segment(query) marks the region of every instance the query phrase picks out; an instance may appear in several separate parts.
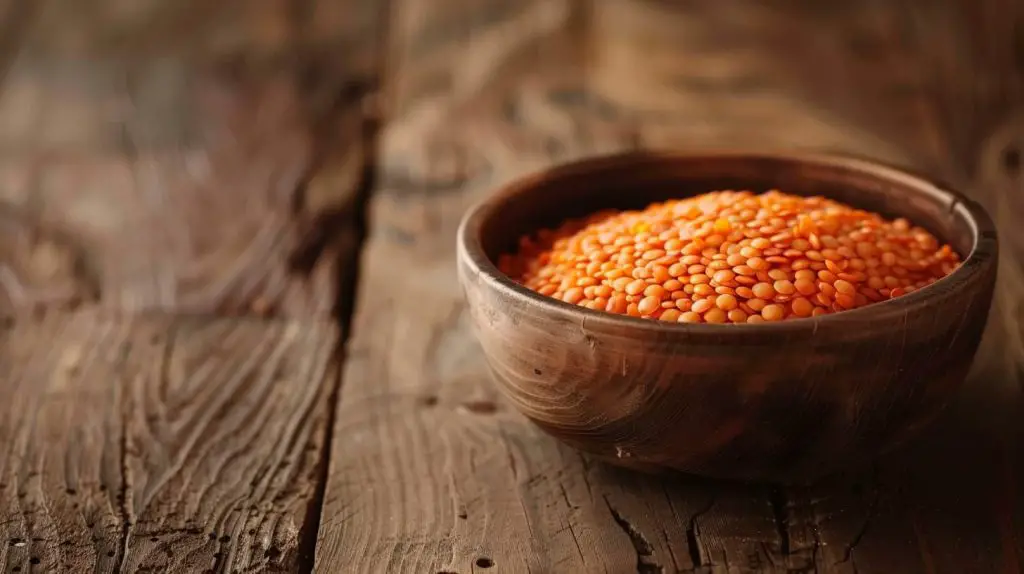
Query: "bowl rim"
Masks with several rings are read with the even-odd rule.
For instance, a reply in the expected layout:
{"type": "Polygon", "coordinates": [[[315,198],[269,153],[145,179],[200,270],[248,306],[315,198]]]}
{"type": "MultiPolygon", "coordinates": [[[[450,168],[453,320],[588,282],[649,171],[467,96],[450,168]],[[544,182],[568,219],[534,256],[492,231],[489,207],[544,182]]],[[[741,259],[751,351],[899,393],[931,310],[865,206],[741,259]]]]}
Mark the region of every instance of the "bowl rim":
{"type": "Polygon", "coordinates": [[[521,175],[498,186],[496,190],[477,202],[464,213],[457,231],[457,257],[490,288],[516,302],[537,307],[549,315],[576,322],[585,321],[587,328],[626,329],[648,332],[719,336],[807,330],[817,331],[820,326],[854,322],[895,320],[902,322],[911,311],[926,306],[940,295],[960,288],[996,262],[998,255],[998,240],[993,220],[980,204],[937,179],[908,168],[847,153],[792,151],[762,151],[729,149],[696,151],[640,150],[588,156],[521,175]],[[480,237],[483,224],[496,207],[511,197],[554,179],[567,178],[589,172],[653,163],[715,161],[724,159],[758,161],[766,160],[849,170],[903,187],[914,187],[937,199],[946,198],[949,212],[962,207],[973,238],[973,246],[956,270],[928,286],[899,297],[841,312],[812,317],[754,324],[695,324],[659,321],[579,307],[535,292],[502,273],[484,251],[480,237]]]}

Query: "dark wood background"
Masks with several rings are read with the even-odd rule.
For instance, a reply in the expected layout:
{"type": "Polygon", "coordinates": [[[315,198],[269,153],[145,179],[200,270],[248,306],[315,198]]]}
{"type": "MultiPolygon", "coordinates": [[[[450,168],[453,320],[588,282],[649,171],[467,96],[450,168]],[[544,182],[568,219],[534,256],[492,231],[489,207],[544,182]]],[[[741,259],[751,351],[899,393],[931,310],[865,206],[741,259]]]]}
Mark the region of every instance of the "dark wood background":
{"type": "Polygon", "coordinates": [[[2,0],[0,4],[0,558],[5,572],[294,572],[658,572],[1015,573],[1024,569],[1024,284],[1024,4],[1008,0],[964,1],[368,0],[2,0]],[[534,430],[496,395],[467,323],[454,272],[454,231],[462,212],[496,185],[526,170],[593,153],[642,147],[725,147],[729,146],[841,150],[927,170],[978,197],[996,217],[1003,243],[999,289],[985,342],[963,396],[924,437],[892,456],[805,489],[646,477],[608,468],[581,457],[534,430]]]}

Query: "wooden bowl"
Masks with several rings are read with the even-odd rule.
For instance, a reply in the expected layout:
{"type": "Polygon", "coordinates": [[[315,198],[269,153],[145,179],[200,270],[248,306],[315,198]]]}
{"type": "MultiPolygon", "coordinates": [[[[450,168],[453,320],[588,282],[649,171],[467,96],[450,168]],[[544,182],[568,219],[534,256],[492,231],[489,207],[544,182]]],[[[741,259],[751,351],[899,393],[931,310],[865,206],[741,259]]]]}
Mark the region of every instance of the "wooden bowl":
{"type": "Polygon", "coordinates": [[[477,335],[496,381],[513,405],[543,430],[579,450],[610,463],[650,471],[672,469],[711,477],[788,483],[808,481],[846,465],[865,461],[899,444],[936,416],[966,377],[984,329],[996,279],[997,239],[992,220],[978,204],[934,182],[897,169],[858,159],[804,154],[714,153],[692,155],[648,152],[590,159],[535,174],[505,186],[466,213],[457,235],[459,275],[477,335]],[[762,191],[773,188],[800,195],[821,195],[891,217],[904,216],[952,245],[966,259],[956,271],[933,285],[889,301],[822,317],[749,325],[672,324],[590,310],[542,296],[515,283],[495,267],[498,255],[513,251],[520,235],[604,208],[640,208],[654,201],[723,189],[762,191]]]}

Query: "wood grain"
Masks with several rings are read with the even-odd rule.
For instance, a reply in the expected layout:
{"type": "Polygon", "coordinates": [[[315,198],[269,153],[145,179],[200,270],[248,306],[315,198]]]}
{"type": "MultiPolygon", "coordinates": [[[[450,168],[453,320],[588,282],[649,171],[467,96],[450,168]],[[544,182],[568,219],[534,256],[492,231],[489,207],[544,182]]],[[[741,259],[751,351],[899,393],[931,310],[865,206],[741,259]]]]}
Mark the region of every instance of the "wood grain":
{"type": "Polygon", "coordinates": [[[301,13],[286,1],[202,3],[93,1],[80,3],[56,0],[39,3],[15,17],[17,33],[4,57],[6,74],[0,89],[0,207],[4,245],[0,261],[0,313],[7,315],[40,307],[72,307],[85,301],[124,311],[159,310],[203,313],[330,318],[339,297],[337,276],[350,266],[356,231],[352,211],[365,164],[363,99],[373,73],[371,44],[359,51],[358,38],[346,31],[372,31],[370,12],[357,0],[333,8],[361,7],[332,37],[321,31],[317,13],[301,13]],[[319,29],[319,45],[305,39],[319,29]],[[351,45],[337,40],[352,35],[351,45]]]}
{"type": "Polygon", "coordinates": [[[271,0],[223,3],[101,0],[5,3],[0,58],[0,318],[19,344],[0,348],[0,394],[20,397],[0,426],[0,439],[13,448],[3,459],[5,501],[0,516],[5,570],[171,572],[308,571],[312,562],[337,380],[334,354],[348,313],[374,116],[371,99],[379,61],[375,47],[380,3],[271,0]],[[71,356],[71,368],[46,362],[61,353],[71,356]],[[56,391],[38,382],[61,379],[56,391]]]}
{"type": "MultiPolygon", "coordinates": [[[[1022,514],[1012,485],[1019,459],[1012,448],[999,464],[989,456],[999,449],[972,450],[973,440],[994,436],[988,431],[971,431],[991,404],[1001,403],[1000,412],[1019,413],[1019,391],[1007,392],[999,400],[973,399],[987,379],[1003,390],[1013,389],[1020,346],[1002,336],[1008,327],[991,329],[963,399],[932,435],[870,469],[852,472],[806,490],[660,479],[613,471],[545,439],[498,398],[470,329],[454,278],[452,234],[464,210],[499,184],[530,169],[596,152],[644,147],[751,146],[831,149],[931,168],[964,182],[974,171],[971,137],[989,128],[959,126],[958,106],[1004,106],[1004,100],[948,99],[958,80],[936,64],[961,51],[908,5],[792,3],[737,3],[638,1],[489,2],[407,0],[394,3],[392,15],[391,69],[384,89],[388,122],[382,136],[378,189],[373,198],[353,337],[349,346],[317,553],[317,568],[328,571],[345,567],[371,572],[593,571],[688,572],[917,572],[1014,571],[1022,514]],[[901,23],[919,23],[913,43],[903,40],[901,23]],[[961,466],[980,470],[969,478],[949,478],[961,466]],[[958,522],[939,519],[948,510],[958,522]]],[[[969,42],[958,3],[940,3],[928,15],[957,27],[956,42],[969,42]]],[[[1002,283],[998,314],[1007,312],[1022,291],[1002,283]]]]}
{"type": "Polygon", "coordinates": [[[95,323],[90,316],[77,316],[70,320],[52,320],[29,326],[0,329],[0,387],[5,398],[0,424],[0,443],[5,446],[0,462],[0,558],[5,572],[52,570],[68,565],[78,572],[115,572],[120,561],[125,520],[121,510],[124,489],[123,466],[123,428],[119,406],[124,392],[116,373],[116,365],[122,361],[130,335],[127,326],[111,322],[95,323]]]}
{"type": "Polygon", "coordinates": [[[153,316],[121,320],[89,311],[71,315],[55,315],[3,331],[1,363],[3,395],[10,397],[0,424],[0,441],[7,447],[1,462],[0,558],[6,570],[94,572],[295,571],[301,563],[303,529],[309,529],[330,409],[327,399],[336,376],[334,328],[286,322],[153,316]]]}
{"type": "Polygon", "coordinates": [[[177,319],[169,327],[159,324],[141,333],[126,367],[130,369],[125,404],[125,464],[128,484],[126,512],[133,526],[128,533],[126,557],[122,567],[130,571],[188,571],[203,567],[226,572],[275,569],[294,571],[299,562],[300,539],[316,489],[330,405],[327,400],[336,374],[331,362],[334,340],[332,329],[294,323],[233,322],[177,319]]]}

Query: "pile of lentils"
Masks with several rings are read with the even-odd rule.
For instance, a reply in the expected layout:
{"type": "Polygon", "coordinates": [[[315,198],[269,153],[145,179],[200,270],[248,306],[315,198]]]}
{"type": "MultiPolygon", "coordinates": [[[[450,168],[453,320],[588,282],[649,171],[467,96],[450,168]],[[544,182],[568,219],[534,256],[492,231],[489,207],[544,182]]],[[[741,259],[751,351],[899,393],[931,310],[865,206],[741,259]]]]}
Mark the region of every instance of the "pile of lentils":
{"type": "Polygon", "coordinates": [[[605,211],[521,238],[518,253],[500,257],[500,270],[525,286],[545,296],[597,310],[671,322],[696,323],[752,323],[810,317],[839,312],[894,298],[929,285],[953,271],[960,263],[957,253],[925,230],[903,219],[887,220],[881,216],[821,197],[800,197],[774,190],[759,194],[746,191],[717,191],[694,197],[653,204],[640,211],[605,211]]]}

